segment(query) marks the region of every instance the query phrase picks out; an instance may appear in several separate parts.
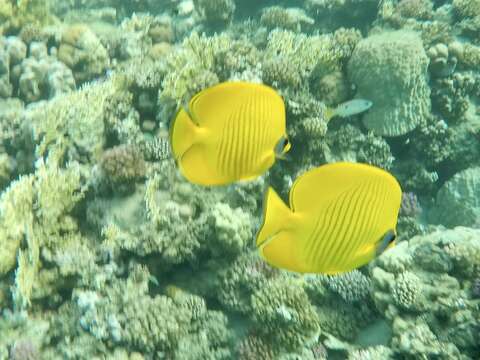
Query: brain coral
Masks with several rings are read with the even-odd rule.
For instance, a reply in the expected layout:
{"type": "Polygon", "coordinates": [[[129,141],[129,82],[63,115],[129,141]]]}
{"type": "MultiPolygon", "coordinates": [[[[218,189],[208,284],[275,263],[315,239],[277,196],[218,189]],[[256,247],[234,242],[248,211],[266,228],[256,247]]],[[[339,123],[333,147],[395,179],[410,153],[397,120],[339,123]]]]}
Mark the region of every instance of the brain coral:
{"type": "Polygon", "coordinates": [[[414,129],[430,113],[430,92],[427,82],[427,76],[428,58],[423,48],[421,39],[417,34],[407,31],[395,31],[370,36],[360,41],[353,53],[348,65],[348,71],[350,79],[357,87],[357,96],[373,101],[373,107],[364,116],[364,124],[370,130],[374,131],[377,135],[390,136],[397,136],[402,135],[414,129]]]}

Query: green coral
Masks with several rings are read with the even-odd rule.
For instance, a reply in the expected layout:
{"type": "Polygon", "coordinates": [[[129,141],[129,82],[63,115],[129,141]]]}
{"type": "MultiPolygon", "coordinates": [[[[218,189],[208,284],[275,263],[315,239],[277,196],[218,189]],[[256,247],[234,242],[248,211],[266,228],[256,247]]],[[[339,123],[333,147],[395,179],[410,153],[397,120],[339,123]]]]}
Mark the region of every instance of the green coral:
{"type": "Polygon", "coordinates": [[[230,265],[218,273],[216,281],[218,290],[217,299],[228,310],[249,315],[252,310],[251,296],[257,291],[264,287],[271,280],[279,275],[279,271],[271,267],[262,260],[254,250],[241,255],[230,265]]]}
{"type": "Polygon", "coordinates": [[[397,276],[392,292],[393,297],[395,304],[403,308],[408,309],[412,309],[418,307],[418,303],[422,289],[421,288],[421,282],[418,276],[411,272],[407,271],[408,272],[404,272],[397,276]]]}
{"type": "Polygon", "coordinates": [[[331,276],[326,279],[326,282],[329,288],[336,293],[343,299],[348,302],[355,302],[359,301],[364,300],[369,297],[371,289],[371,283],[370,279],[363,274],[357,270],[353,270],[353,271],[343,274],[336,276],[331,276]]]}
{"type": "Polygon", "coordinates": [[[0,258],[0,274],[4,274],[15,266],[18,247],[24,236],[26,230],[23,224],[31,224],[32,220],[32,214],[31,212],[34,200],[33,187],[34,176],[25,176],[11,183],[9,187],[3,192],[0,201],[0,220],[2,225],[0,228],[2,243],[2,255],[0,258]]]}
{"type": "Polygon", "coordinates": [[[393,335],[391,346],[395,356],[416,357],[424,354],[446,358],[468,359],[479,350],[475,337],[475,319],[478,315],[477,301],[464,288],[474,279],[476,266],[480,258],[480,247],[478,243],[479,230],[458,227],[452,230],[439,229],[429,234],[415,237],[407,241],[403,241],[377,258],[371,266],[374,299],[377,309],[392,323],[393,335]]]}
{"type": "Polygon", "coordinates": [[[452,4],[455,11],[458,15],[458,16],[462,18],[465,17],[471,17],[480,16],[480,1],[476,0],[453,0],[452,4]]]}
{"type": "Polygon", "coordinates": [[[350,125],[346,125],[336,130],[332,130],[327,137],[326,142],[329,146],[325,150],[325,157],[328,162],[341,161],[345,161],[362,162],[370,164],[386,169],[391,169],[394,159],[389,146],[385,139],[376,135],[372,132],[368,132],[365,136],[357,127],[350,125]]]}
{"type": "Polygon", "coordinates": [[[318,317],[313,307],[310,303],[307,295],[301,286],[295,280],[286,278],[278,278],[265,284],[265,286],[255,292],[252,297],[252,302],[253,318],[257,326],[259,332],[263,333],[272,343],[277,344],[277,350],[296,351],[303,344],[314,339],[320,330],[318,317]]]}
{"type": "Polygon", "coordinates": [[[173,100],[180,104],[187,101],[196,93],[204,88],[215,84],[220,81],[217,75],[214,71],[215,67],[215,55],[219,53],[225,52],[231,47],[229,37],[223,34],[211,37],[201,36],[194,32],[188,37],[183,40],[182,47],[178,50],[170,54],[166,59],[168,68],[166,75],[162,82],[162,87],[159,94],[159,99],[162,101],[173,100]]]}
{"type": "Polygon", "coordinates": [[[332,37],[327,35],[307,36],[303,34],[297,34],[291,31],[275,29],[269,35],[265,53],[266,59],[277,58],[284,59],[285,63],[294,68],[296,72],[301,79],[307,80],[316,67],[332,69],[338,68],[338,62],[341,56],[341,53],[335,53],[335,44],[332,37]]]}
{"type": "Polygon", "coordinates": [[[195,7],[195,9],[199,14],[202,19],[209,24],[214,26],[228,23],[232,20],[235,10],[236,6],[234,0],[193,0],[195,7]]]}
{"type": "Polygon", "coordinates": [[[108,114],[110,98],[117,93],[125,90],[125,83],[123,77],[119,76],[104,82],[98,82],[83,86],[79,91],[69,94],[60,95],[51,101],[33,108],[27,112],[26,116],[33,131],[34,139],[38,144],[36,151],[37,156],[41,156],[52,148],[62,149],[69,159],[77,159],[85,154],[94,159],[99,157],[104,143],[105,121],[111,114],[108,114]]]}
{"type": "Polygon", "coordinates": [[[35,281],[39,265],[39,247],[59,246],[77,231],[77,224],[70,214],[83,196],[80,180],[80,170],[77,164],[71,164],[65,169],[60,169],[54,155],[52,153],[47,161],[38,160],[36,174],[24,177],[12,183],[0,200],[1,218],[3,232],[2,236],[5,252],[1,264],[3,274],[14,267],[18,250],[18,260],[15,282],[13,289],[13,299],[16,307],[23,308],[29,304],[32,288],[36,285],[35,281]],[[19,249],[23,239],[26,239],[25,249],[19,249]]]}
{"type": "Polygon", "coordinates": [[[273,6],[265,8],[264,7],[260,20],[261,23],[268,28],[273,29],[278,27],[287,30],[300,32],[303,28],[308,28],[308,26],[314,24],[314,20],[306,14],[304,10],[299,8],[285,8],[278,6],[273,6]]]}
{"type": "Polygon", "coordinates": [[[251,228],[252,222],[248,213],[246,213],[240,208],[232,209],[227,203],[216,203],[209,216],[211,217],[214,223],[214,236],[215,242],[212,246],[212,253],[224,256],[228,256],[228,254],[239,254],[245,249],[252,240],[252,233],[251,228]]]}
{"type": "Polygon", "coordinates": [[[348,360],[385,360],[390,359],[392,355],[392,351],[387,347],[379,345],[381,346],[368,347],[370,348],[356,350],[352,351],[349,355],[348,360]]]}
{"type": "Polygon", "coordinates": [[[167,292],[168,296],[161,295],[149,296],[148,291],[149,274],[146,269],[138,266],[133,268],[126,280],[116,280],[111,284],[98,284],[96,290],[75,290],[73,297],[79,310],[79,322],[82,328],[98,340],[108,341],[118,344],[125,344],[130,349],[137,349],[142,352],[156,356],[178,356],[182,358],[197,358],[203,354],[215,355],[214,359],[225,359],[229,357],[228,345],[230,340],[230,334],[227,328],[227,319],[223,314],[208,310],[203,299],[185,292],[179,289],[170,288],[167,292]],[[189,348],[190,344],[195,344],[195,348],[189,348]]]}
{"type": "Polygon", "coordinates": [[[443,185],[437,193],[436,202],[436,207],[432,211],[430,217],[436,223],[441,223],[447,226],[452,227],[460,225],[468,226],[474,225],[480,215],[480,184],[479,180],[480,168],[477,167],[464,170],[456,174],[443,185]]]}
{"type": "Polygon", "coordinates": [[[28,24],[45,25],[53,22],[54,18],[50,11],[50,2],[41,0],[0,0],[0,34],[4,33],[4,32],[17,30],[28,24]]]}
{"type": "Polygon", "coordinates": [[[372,108],[363,117],[365,126],[379,135],[390,136],[402,135],[410,131],[423,122],[430,113],[430,90],[427,83],[427,74],[428,58],[424,51],[422,41],[417,34],[407,31],[398,31],[372,35],[360,41],[353,53],[348,65],[348,71],[350,79],[357,87],[358,91],[357,96],[371,100],[373,104],[372,108]],[[386,84],[379,88],[379,83],[386,84]]]}
{"type": "Polygon", "coordinates": [[[99,76],[108,68],[110,60],[107,51],[94,32],[90,30],[87,26],[81,25],[74,25],[65,29],[63,33],[57,56],[64,63],[73,70],[75,79],[79,84],[99,76]]]}

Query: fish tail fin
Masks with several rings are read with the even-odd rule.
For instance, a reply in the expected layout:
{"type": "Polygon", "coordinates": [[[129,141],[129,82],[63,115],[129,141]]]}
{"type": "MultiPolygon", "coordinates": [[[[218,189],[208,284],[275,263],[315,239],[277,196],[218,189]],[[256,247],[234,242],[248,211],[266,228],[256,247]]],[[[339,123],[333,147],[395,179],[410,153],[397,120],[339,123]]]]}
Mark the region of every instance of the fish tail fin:
{"type": "Polygon", "coordinates": [[[198,127],[193,121],[187,112],[181,107],[177,113],[171,125],[170,134],[170,143],[172,148],[172,152],[176,159],[180,159],[185,152],[195,143],[198,131],[198,127]]]}
{"type": "Polygon", "coordinates": [[[265,195],[264,199],[263,222],[257,234],[256,245],[258,248],[270,238],[284,228],[287,220],[292,214],[290,208],[286,205],[273,188],[269,187],[265,195]]]}
{"type": "Polygon", "coordinates": [[[326,122],[327,120],[327,123],[334,117],[336,116],[336,110],[337,109],[326,106],[324,111],[326,122]]]}

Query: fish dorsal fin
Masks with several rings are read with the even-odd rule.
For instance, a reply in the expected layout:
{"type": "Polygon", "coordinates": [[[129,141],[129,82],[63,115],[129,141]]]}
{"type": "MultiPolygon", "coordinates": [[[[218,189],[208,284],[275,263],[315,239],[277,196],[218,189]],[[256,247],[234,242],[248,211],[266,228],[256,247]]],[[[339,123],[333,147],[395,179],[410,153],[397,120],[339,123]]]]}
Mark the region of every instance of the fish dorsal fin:
{"type": "Polygon", "coordinates": [[[257,247],[261,245],[274,235],[288,227],[288,222],[292,215],[292,211],[290,209],[277,194],[273,188],[269,187],[266,192],[264,199],[263,212],[263,222],[259,229],[256,239],[256,245],[257,247]]]}
{"type": "MultiPolygon", "coordinates": [[[[198,124],[203,127],[217,127],[221,125],[235,113],[238,118],[243,117],[238,113],[241,108],[245,109],[245,104],[249,103],[253,106],[262,102],[268,107],[268,111],[271,119],[277,119],[281,116],[285,117],[285,113],[283,99],[271,88],[262,84],[243,82],[224,82],[208,88],[202,91],[193,97],[189,104],[189,109],[198,124]]],[[[251,111],[248,115],[253,116],[258,112],[251,111]]],[[[265,111],[257,113],[263,118],[265,111]]]]}
{"type": "Polygon", "coordinates": [[[296,228],[300,225],[295,215],[282,200],[274,190],[270,186],[266,193],[264,201],[264,215],[263,222],[257,234],[256,244],[262,257],[269,263],[274,266],[300,272],[306,272],[307,270],[302,262],[298,262],[298,240],[296,234],[296,228]]]}
{"type": "Polygon", "coordinates": [[[376,167],[365,164],[344,162],[339,162],[320,166],[305,173],[298,178],[294,183],[290,192],[290,205],[293,211],[298,211],[311,210],[320,208],[345,192],[369,182],[374,181],[387,181],[392,187],[392,191],[397,191],[400,198],[401,191],[397,181],[392,175],[385,171],[376,167]]]}
{"type": "Polygon", "coordinates": [[[181,107],[177,112],[174,119],[171,124],[170,129],[170,142],[173,154],[176,160],[180,159],[193,145],[197,140],[199,132],[199,128],[192,120],[186,111],[181,107]]]}

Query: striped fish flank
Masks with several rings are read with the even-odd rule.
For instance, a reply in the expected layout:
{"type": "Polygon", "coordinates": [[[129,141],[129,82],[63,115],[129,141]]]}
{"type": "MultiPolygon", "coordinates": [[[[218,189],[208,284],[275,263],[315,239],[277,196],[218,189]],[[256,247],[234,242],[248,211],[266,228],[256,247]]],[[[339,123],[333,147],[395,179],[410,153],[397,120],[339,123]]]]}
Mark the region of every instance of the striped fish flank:
{"type": "Polygon", "coordinates": [[[274,90],[264,85],[241,82],[226,82],[207,89],[196,95],[189,103],[189,109],[190,119],[181,111],[177,116],[172,127],[171,133],[179,136],[172,136],[172,149],[183,149],[183,154],[176,154],[183,175],[192,182],[207,185],[222,185],[259,176],[275,163],[275,148],[281,138],[286,138],[285,111],[283,100],[274,90]],[[194,124],[190,126],[185,124],[189,120],[194,124]],[[193,134],[186,133],[185,129],[193,134]],[[184,144],[187,140],[191,143],[184,144]]]}
{"type": "MultiPolygon", "coordinates": [[[[369,165],[350,163],[337,163],[322,166],[305,173],[296,180],[290,192],[290,214],[279,219],[264,219],[265,226],[277,235],[264,246],[263,253],[268,255],[266,260],[272,264],[289,264],[292,271],[333,274],[349,271],[367,263],[376,255],[376,250],[387,232],[395,232],[401,196],[401,190],[395,178],[387,172],[369,165]],[[282,253],[282,247],[289,248],[288,252],[282,253]],[[270,222],[278,221],[277,228],[270,222]]],[[[268,238],[268,234],[261,231],[263,237],[268,238]]],[[[282,207],[278,204],[271,206],[282,207]]],[[[264,214],[269,214],[268,209],[264,214]]]]}

